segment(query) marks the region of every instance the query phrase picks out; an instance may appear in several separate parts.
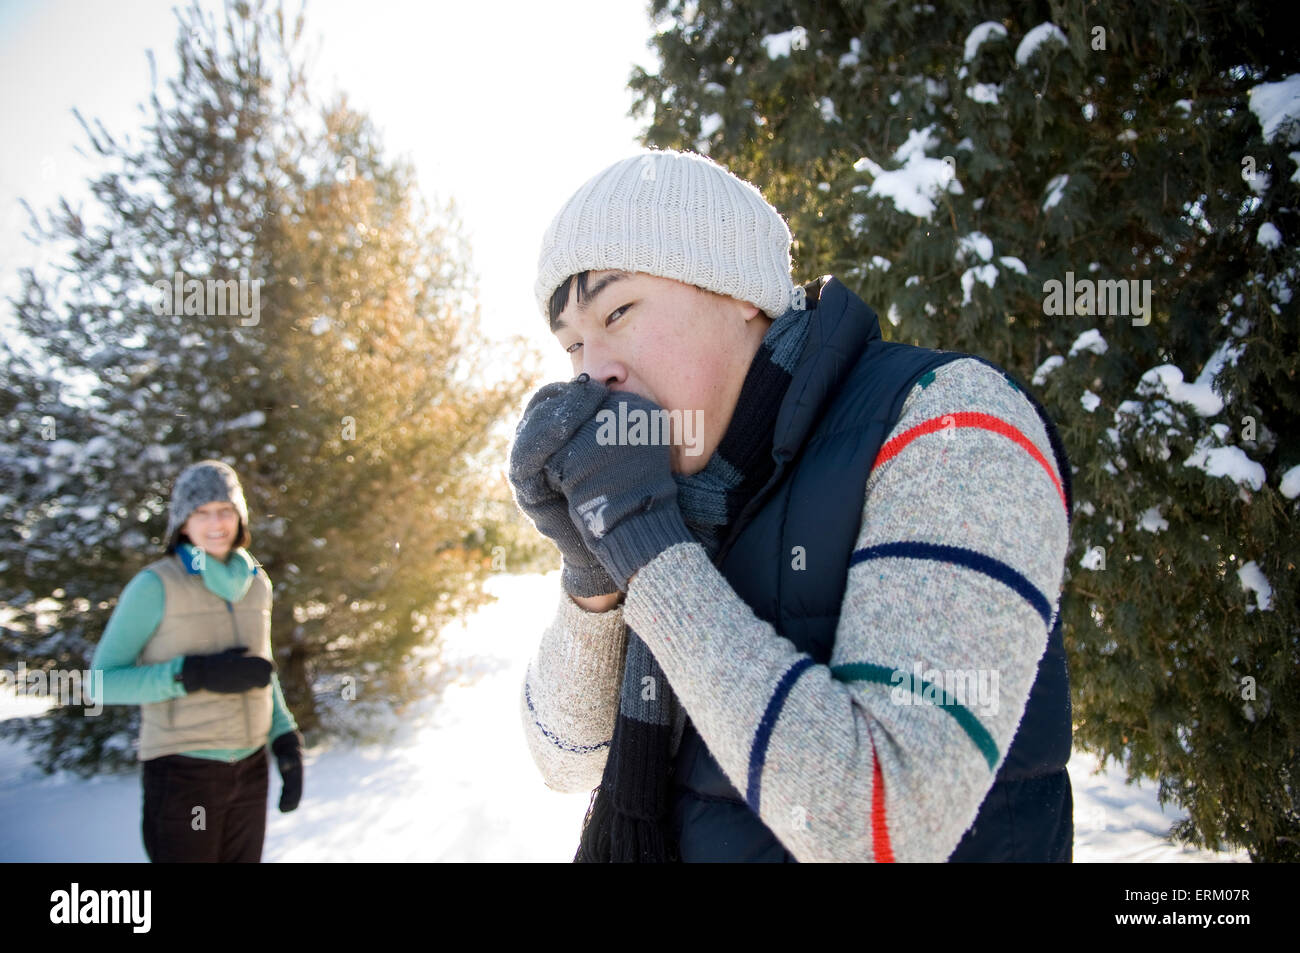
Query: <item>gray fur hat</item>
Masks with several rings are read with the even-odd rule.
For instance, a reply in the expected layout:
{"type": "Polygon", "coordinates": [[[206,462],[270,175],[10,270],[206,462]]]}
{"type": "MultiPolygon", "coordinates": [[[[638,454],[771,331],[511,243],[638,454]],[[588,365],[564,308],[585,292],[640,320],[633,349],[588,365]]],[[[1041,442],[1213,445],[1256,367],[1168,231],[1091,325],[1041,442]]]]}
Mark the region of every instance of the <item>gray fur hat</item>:
{"type": "Polygon", "coordinates": [[[194,464],[184,470],[177,479],[171,497],[169,509],[169,522],[166,534],[165,547],[167,553],[173,552],[179,544],[179,536],[183,526],[195,509],[209,502],[229,502],[235,506],[241,521],[241,532],[234,545],[245,546],[249,545],[248,512],[243,490],[237,475],[231,467],[219,460],[209,459],[194,464]]]}

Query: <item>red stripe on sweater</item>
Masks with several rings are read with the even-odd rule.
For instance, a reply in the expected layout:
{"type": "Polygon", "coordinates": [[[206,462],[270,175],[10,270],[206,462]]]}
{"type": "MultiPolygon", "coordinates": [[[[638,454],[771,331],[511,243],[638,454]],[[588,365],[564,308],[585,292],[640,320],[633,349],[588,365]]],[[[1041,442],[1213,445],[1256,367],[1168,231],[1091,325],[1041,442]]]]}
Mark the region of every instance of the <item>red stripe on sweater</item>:
{"type": "Polygon", "coordinates": [[[919,437],[946,429],[945,421],[951,419],[954,427],[973,427],[988,430],[1006,437],[1019,445],[1036,460],[1052,480],[1063,505],[1068,507],[1062,485],[1051,465],[1030,439],[1012,425],[992,415],[978,412],[957,412],[930,419],[908,430],[883,444],[872,466],[872,470],[897,455],[909,444],[919,437]]]}
{"type": "Polygon", "coordinates": [[[886,820],[884,783],[878,756],[874,761],[871,819],[873,855],[877,862],[888,863],[895,862],[890,842],[886,820]]]}

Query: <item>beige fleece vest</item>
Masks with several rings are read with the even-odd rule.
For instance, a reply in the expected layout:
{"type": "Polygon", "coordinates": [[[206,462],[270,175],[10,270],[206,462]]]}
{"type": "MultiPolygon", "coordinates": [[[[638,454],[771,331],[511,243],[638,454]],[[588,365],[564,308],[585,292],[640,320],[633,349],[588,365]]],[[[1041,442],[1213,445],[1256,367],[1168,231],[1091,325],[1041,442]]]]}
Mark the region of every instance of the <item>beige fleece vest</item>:
{"type": "MultiPolygon", "coordinates": [[[[248,647],[248,655],[271,659],[270,638],[271,586],[264,572],[256,573],[244,598],[231,604],[206,588],[200,575],[188,573],[177,553],[146,566],[162,580],[165,596],[164,616],[139,656],[138,665],[166,662],[180,655],[217,653],[242,644],[248,647]]],[[[270,685],[235,694],[199,690],[171,700],[143,705],[138,759],[142,761],[198,749],[255,748],[267,742],[272,720],[272,690],[270,685]]]]}

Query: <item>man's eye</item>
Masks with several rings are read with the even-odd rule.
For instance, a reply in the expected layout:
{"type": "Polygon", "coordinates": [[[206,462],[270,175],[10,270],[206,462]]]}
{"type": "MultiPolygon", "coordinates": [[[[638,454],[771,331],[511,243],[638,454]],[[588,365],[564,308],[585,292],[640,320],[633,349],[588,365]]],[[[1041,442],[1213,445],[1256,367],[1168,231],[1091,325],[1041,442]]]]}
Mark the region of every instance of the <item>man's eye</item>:
{"type": "MultiPolygon", "coordinates": [[[[633,305],[629,304],[617,309],[609,315],[606,320],[606,326],[608,326],[611,318],[622,313],[629,309],[633,305]]],[[[581,345],[581,342],[576,342],[565,349],[566,353],[573,354],[575,348],[581,345]]]]}

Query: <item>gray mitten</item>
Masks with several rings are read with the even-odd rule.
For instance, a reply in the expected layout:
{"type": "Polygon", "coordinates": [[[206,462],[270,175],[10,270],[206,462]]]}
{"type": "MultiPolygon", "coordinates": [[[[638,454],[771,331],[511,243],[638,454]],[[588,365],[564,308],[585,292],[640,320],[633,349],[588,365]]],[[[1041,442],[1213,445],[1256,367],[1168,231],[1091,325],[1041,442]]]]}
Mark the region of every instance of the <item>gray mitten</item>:
{"type": "Polygon", "coordinates": [[[607,443],[600,440],[600,411],[609,411],[618,417],[620,403],[627,403],[628,415],[639,409],[650,415],[661,409],[651,401],[631,392],[610,392],[591,419],[583,423],[571,440],[548,460],[544,468],[550,483],[569,501],[569,514],[587,548],[596,555],[622,592],[627,590],[629,577],[671,545],[695,541],[683,519],[677,499],[677,485],[671,470],[671,447],[664,443],[629,444],[607,443]]]}
{"type": "Polygon", "coordinates": [[[570,517],[569,504],[564,495],[548,484],[543,468],[547,460],[568,442],[593,415],[608,393],[608,388],[583,374],[573,381],[550,383],[539,389],[531,399],[517,427],[509,459],[508,474],[517,503],[541,533],[555,542],[562,555],[561,585],[571,595],[586,597],[613,594],[618,587],[598,560],[586,547],[570,517]]]}

